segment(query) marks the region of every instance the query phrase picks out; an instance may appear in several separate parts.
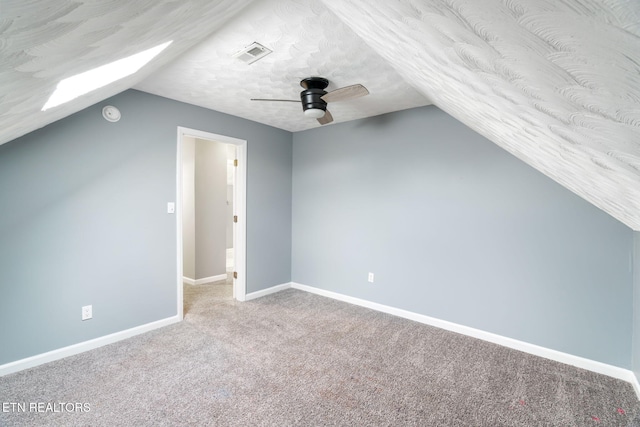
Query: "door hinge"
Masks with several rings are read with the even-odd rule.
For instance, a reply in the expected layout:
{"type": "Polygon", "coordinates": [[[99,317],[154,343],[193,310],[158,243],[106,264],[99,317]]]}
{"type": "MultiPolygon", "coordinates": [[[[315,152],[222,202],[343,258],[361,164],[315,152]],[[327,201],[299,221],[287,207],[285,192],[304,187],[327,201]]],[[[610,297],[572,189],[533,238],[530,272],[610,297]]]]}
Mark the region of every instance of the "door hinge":
{"type": "Polygon", "coordinates": [[[238,165],[238,159],[235,159],[234,162],[234,166],[237,167],[238,165]]]}
{"type": "Polygon", "coordinates": [[[233,278],[236,279],[238,278],[238,273],[234,271],[233,274],[233,278]]]}
{"type": "Polygon", "coordinates": [[[238,217],[239,216],[235,215],[233,217],[233,222],[236,223],[238,222],[238,217]]]}

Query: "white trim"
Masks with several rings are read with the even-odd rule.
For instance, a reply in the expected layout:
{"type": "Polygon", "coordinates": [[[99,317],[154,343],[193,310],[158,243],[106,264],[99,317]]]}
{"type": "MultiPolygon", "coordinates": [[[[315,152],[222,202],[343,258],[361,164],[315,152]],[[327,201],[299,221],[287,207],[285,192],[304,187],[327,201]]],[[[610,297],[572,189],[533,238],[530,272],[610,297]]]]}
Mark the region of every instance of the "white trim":
{"type": "Polygon", "coordinates": [[[177,131],[176,195],[177,204],[176,208],[177,258],[177,311],[179,318],[183,319],[183,273],[182,198],[182,154],[183,140],[185,136],[236,145],[236,154],[239,164],[236,170],[236,179],[234,187],[234,214],[238,216],[238,221],[234,226],[234,269],[238,274],[238,278],[234,279],[233,292],[234,298],[239,301],[244,301],[246,293],[246,197],[247,153],[247,141],[231,137],[178,126],[177,131]]]}
{"type": "Polygon", "coordinates": [[[271,294],[279,292],[292,287],[292,282],[282,284],[273,286],[269,288],[254,292],[245,295],[245,301],[247,301],[262,297],[271,294]]]}
{"type": "Polygon", "coordinates": [[[47,363],[70,356],[81,353],[133,337],[143,333],[179,322],[182,320],[178,315],[172,317],[153,322],[93,339],[30,357],[5,364],[0,366],[0,376],[2,376],[47,363]]]}
{"type": "Polygon", "coordinates": [[[238,215],[238,222],[234,224],[233,232],[234,248],[234,271],[238,273],[238,278],[234,280],[233,294],[235,299],[239,301],[245,301],[246,295],[246,232],[247,218],[246,201],[247,179],[247,140],[235,140],[242,143],[236,143],[236,156],[239,163],[236,168],[234,180],[234,215],[238,215]]]}
{"type": "Polygon", "coordinates": [[[637,377],[636,376],[633,372],[634,371],[629,371],[630,373],[630,378],[628,381],[631,383],[638,398],[640,401],[640,384],[637,377]]]}
{"type": "Polygon", "coordinates": [[[194,282],[195,285],[200,285],[213,282],[225,280],[227,279],[227,273],[198,279],[197,278],[194,282]]]}
{"type": "Polygon", "coordinates": [[[628,382],[632,384],[640,400],[640,385],[632,371],[611,365],[558,351],[492,333],[400,309],[322,289],[291,282],[291,288],[300,290],[382,312],[472,337],[545,358],[602,374],[628,382]]]}
{"type": "Polygon", "coordinates": [[[186,283],[190,285],[198,285],[225,280],[227,279],[227,273],[223,274],[203,278],[199,279],[193,279],[182,275],[182,279],[183,283],[186,283]]]}
{"type": "Polygon", "coordinates": [[[183,190],[183,133],[180,127],[178,127],[177,134],[176,172],[176,208],[175,212],[176,218],[176,224],[177,270],[177,309],[177,316],[181,321],[184,318],[183,285],[182,279],[183,275],[183,190]]]}

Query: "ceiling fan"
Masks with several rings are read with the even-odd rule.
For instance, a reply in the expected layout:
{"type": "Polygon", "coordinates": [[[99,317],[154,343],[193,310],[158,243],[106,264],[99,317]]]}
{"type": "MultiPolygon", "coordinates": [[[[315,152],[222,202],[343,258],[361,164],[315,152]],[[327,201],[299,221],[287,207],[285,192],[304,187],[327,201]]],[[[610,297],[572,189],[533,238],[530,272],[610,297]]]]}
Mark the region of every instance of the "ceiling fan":
{"type": "Polygon", "coordinates": [[[276,99],[265,99],[253,98],[252,101],[300,102],[301,102],[305,116],[312,118],[316,118],[321,125],[327,124],[332,122],[333,118],[331,114],[327,109],[327,103],[349,100],[368,95],[369,91],[361,84],[356,84],[340,88],[328,92],[324,91],[330,82],[325,78],[319,77],[311,77],[301,80],[300,85],[304,89],[300,94],[300,100],[276,99]]]}

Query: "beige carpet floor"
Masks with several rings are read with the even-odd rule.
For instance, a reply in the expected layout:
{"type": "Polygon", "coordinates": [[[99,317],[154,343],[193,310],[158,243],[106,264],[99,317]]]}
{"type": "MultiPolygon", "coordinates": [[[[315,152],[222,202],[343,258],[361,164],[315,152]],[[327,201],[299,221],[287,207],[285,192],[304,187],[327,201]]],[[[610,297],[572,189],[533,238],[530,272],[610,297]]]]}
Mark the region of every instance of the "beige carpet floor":
{"type": "Polygon", "coordinates": [[[58,412],[14,411],[0,412],[1,426],[424,426],[632,426],[640,405],[630,384],[618,380],[414,322],[296,290],[287,290],[242,304],[230,298],[230,285],[223,283],[185,287],[185,321],[69,358],[0,378],[0,401],[7,403],[78,403],[90,409],[58,412]]]}

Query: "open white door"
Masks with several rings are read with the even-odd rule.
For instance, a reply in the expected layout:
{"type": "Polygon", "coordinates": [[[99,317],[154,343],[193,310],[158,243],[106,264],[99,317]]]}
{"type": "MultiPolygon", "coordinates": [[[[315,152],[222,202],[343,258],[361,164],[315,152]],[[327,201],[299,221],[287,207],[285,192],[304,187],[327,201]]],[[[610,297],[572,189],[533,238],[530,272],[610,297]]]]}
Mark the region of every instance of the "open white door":
{"type": "Polygon", "coordinates": [[[180,319],[184,317],[183,304],[183,184],[183,141],[185,137],[190,137],[235,145],[237,162],[234,173],[234,190],[233,194],[234,216],[233,238],[234,242],[234,271],[233,298],[239,301],[245,301],[246,297],[246,175],[247,141],[231,137],[183,127],[177,127],[177,171],[176,180],[177,184],[176,211],[177,251],[177,312],[180,319]]]}

